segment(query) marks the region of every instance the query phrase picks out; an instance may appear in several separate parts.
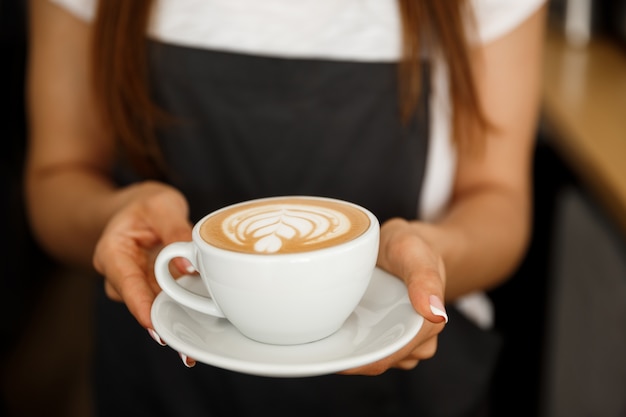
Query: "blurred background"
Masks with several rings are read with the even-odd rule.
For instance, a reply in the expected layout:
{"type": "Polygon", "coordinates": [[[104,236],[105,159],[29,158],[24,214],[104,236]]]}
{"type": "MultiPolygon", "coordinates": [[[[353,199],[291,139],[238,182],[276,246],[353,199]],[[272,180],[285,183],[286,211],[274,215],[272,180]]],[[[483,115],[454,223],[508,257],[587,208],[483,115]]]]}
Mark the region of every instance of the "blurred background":
{"type": "MultiPolygon", "coordinates": [[[[535,210],[532,245],[522,265],[510,281],[490,294],[496,306],[496,325],[506,339],[493,393],[494,415],[554,417],[626,417],[626,0],[551,0],[549,29],[546,37],[542,118],[537,133],[534,170],[535,210]]],[[[0,137],[6,149],[1,153],[0,176],[3,197],[1,225],[3,244],[0,280],[0,338],[0,417],[44,416],[85,417],[92,416],[89,380],[93,289],[102,282],[96,277],[86,280],[84,273],[60,267],[37,248],[25,220],[22,189],[23,158],[27,133],[23,94],[27,44],[24,0],[0,0],[0,44],[3,52],[0,137]]]]}

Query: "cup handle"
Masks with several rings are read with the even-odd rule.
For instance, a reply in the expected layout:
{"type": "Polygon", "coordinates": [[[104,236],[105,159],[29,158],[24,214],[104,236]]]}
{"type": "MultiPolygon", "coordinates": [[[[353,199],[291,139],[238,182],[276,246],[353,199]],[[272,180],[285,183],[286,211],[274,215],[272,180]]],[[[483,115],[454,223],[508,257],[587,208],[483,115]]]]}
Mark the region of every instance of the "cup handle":
{"type": "Polygon", "coordinates": [[[202,313],[218,317],[225,317],[223,313],[213,299],[195,293],[178,284],[177,280],[171,275],[169,268],[169,264],[171,260],[177,257],[182,257],[187,259],[193,264],[194,268],[198,269],[195,263],[195,248],[193,242],[175,242],[164,247],[157,256],[155,263],[155,275],[158,283],[162,290],[179,303],[190,308],[202,313]]]}

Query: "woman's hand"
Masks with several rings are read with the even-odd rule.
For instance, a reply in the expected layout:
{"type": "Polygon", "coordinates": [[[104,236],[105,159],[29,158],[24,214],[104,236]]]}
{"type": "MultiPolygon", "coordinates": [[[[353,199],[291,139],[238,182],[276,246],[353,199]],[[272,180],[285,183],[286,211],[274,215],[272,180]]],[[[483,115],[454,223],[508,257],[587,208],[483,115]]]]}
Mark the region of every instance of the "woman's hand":
{"type": "Polygon", "coordinates": [[[443,329],[447,321],[447,317],[443,303],[446,277],[444,265],[442,259],[419,234],[419,229],[416,224],[400,219],[391,219],[382,225],[380,246],[378,260],[378,266],[392,274],[403,279],[406,285],[411,302],[416,311],[425,318],[424,323],[418,334],[404,347],[390,356],[371,364],[345,371],[341,374],[379,375],[390,368],[412,369],[422,360],[431,358],[435,354],[437,347],[437,336],[443,329]]]}
{"type": "MultiPolygon", "coordinates": [[[[131,186],[123,192],[123,203],[107,224],[96,246],[93,259],[95,269],[104,276],[106,293],[113,300],[124,302],[137,321],[154,335],[150,314],[153,301],[160,290],[155,278],[153,268],[155,256],[163,246],[176,241],[191,241],[191,225],[188,219],[188,205],[182,194],[170,186],[154,182],[146,182],[131,186]]],[[[189,271],[190,263],[178,258],[174,264],[174,275],[180,275],[189,271]]]]}

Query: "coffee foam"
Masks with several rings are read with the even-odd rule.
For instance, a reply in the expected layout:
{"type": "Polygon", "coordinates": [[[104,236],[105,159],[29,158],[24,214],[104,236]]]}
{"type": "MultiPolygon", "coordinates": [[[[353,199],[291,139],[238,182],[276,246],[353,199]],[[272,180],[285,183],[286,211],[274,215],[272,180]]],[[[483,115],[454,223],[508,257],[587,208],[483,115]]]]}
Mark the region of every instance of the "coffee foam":
{"type": "Polygon", "coordinates": [[[353,206],[330,200],[322,200],[289,198],[282,200],[273,199],[241,205],[224,210],[208,218],[202,225],[200,233],[204,240],[215,246],[234,251],[261,254],[271,254],[303,252],[336,245],[354,239],[369,228],[370,221],[367,215],[361,210],[353,206]]]}

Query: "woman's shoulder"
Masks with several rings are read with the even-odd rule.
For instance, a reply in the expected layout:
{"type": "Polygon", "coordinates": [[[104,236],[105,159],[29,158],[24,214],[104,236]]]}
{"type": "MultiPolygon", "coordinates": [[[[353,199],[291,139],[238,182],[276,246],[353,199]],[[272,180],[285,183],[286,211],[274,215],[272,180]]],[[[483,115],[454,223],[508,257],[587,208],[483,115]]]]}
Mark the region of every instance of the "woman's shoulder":
{"type": "Polygon", "coordinates": [[[97,0],[49,0],[53,3],[58,5],[62,7],[81,19],[88,21],[92,20],[95,15],[97,0]]]}
{"type": "Polygon", "coordinates": [[[471,0],[476,18],[477,22],[478,36],[481,42],[486,43],[506,34],[520,24],[534,12],[547,2],[547,0],[471,0]]]}

